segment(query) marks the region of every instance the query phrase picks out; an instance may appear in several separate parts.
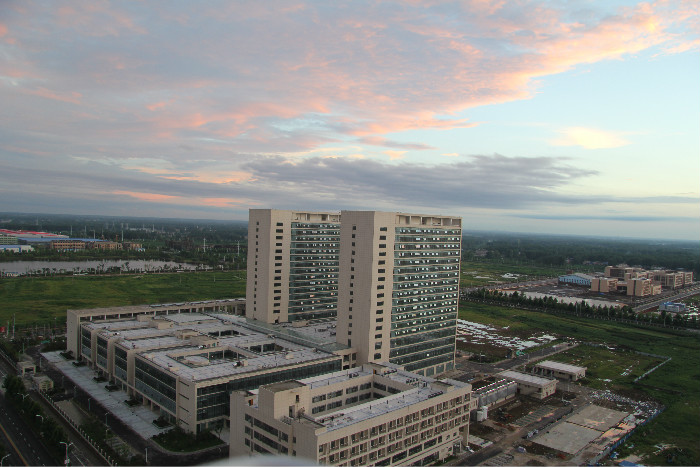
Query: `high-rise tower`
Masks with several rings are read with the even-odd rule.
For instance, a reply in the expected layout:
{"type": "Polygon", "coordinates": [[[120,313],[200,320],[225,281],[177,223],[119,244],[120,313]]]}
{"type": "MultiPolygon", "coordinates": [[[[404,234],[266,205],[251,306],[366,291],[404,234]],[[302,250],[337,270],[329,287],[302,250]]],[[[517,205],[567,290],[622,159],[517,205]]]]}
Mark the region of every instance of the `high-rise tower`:
{"type": "Polygon", "coordinates": [[[341,219],[337,338],[338,342],[357,349],[358,364],[369,362],[390,362],[404,366],[406,370],[429,376],[453,369],[454,363],[461,248],[461,218],[442,216],[366,211],[341,211],[341,219]]]}
{"type": "Polygon", "coordinates": [[[337,305],[340,217],[339,213],[290,211],[267,209],[251,209],[249,213],[247,279],[246,300],[247,316],[269,323],[332,318],[336,316],[337,305]]]}

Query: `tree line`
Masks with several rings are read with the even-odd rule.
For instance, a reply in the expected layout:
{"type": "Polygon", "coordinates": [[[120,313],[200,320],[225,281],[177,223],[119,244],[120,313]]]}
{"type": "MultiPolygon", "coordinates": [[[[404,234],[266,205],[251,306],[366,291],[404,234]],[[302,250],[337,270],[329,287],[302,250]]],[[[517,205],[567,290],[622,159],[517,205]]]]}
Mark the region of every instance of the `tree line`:
{"type": "Polygon", "coordinates": [[[501,261],[546,266],[559,266],[588,264],[600,271],[606,265],[614,265],[622,263],[647,268],[682,269],[695,272],[696,277],[700,272],[700,244],[696,242],[593,238],[569,236],[547,236],[512,234],[495,234],[487,233],[471,234],[467,232],[462,239],[463,259],[471,261],[485,260],[490,261],[501,261]]]}
{"type": "Polygon", "coordinates": [[[548,312],[557,312],[594,318],[623,320],[640,324],[654,324],[658,325],[698,329],[698,324],[696,316],[689,317],[680,313],[668,313],[664,311],[657,313],[637,313],[629,306],[618,307],[612,306],[591,305],[584,301],[573,303],[565,303],[552,296],[540,297],[530,297],[517,291],[510,293],[482,288],[463,293],[460,297],[464,300],[479,301],[498,305],[513,306],[526,309],[548,312]]]}

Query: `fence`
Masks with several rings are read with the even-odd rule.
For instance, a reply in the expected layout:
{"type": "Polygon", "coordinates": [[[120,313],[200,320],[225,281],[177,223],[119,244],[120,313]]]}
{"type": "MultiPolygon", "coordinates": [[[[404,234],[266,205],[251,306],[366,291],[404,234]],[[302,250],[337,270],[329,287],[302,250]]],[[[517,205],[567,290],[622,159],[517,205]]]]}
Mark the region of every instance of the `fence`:
{"type": "Polygon", "coordinates": [[[593,458],[588,461],[587,465],[596,465],[618,447],[624,443],[638,428],[644,426],[655,418],[665,410],[663,406],[662,408],[656,411],[644,421],[636,426],[628,433],[613,444],[609,446],[599,453],[593,458]]]}
{"type": "Polygon", "coordinates": [[[67,414],[57,405],[49,395],[42,391],[37,391],[41,396],[54,410],[57,413],[67,422],[68,422],[75,432],[79,434],[85,441],[91,445],[95,452],[99,454],[109,466],[117,466],[116,461],[98,444],[67,414]]]}

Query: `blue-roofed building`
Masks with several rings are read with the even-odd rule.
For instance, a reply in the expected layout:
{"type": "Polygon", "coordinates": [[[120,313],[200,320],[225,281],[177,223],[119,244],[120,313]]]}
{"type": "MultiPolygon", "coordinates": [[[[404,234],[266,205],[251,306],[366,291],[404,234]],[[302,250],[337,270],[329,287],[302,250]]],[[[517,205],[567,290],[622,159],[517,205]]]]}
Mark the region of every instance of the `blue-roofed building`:
{"type": "Polygon", "coordinates": [[[581,286],[590,287],[594,277],[590,275],[581,273],[576,273],[572,274],[563,275],[558,278],[559,283],[577,285],[581,286]]]}

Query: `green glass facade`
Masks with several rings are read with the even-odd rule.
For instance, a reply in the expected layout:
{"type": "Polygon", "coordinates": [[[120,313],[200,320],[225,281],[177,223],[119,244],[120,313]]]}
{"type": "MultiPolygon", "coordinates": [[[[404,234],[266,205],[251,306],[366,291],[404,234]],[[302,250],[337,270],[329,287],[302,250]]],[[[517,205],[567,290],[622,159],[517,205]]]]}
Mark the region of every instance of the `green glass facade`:
{"type": "Polygon", "coordinates": [[[337,314],[337,302],[340,240],[340,225],[329,223],[291,223],[289,294],[288,321],[335,318],[337,314]]]}
{"type": "Polygon", "coordinates": [[[429,228],[421,227],[395,227],[395,235],[390,347],[390,362],[404,366],[407,371],[426,372],[427,376],[452,369],[454,359],[457,312],[458,306],[461,230],[446,228],[429,228]]]}

